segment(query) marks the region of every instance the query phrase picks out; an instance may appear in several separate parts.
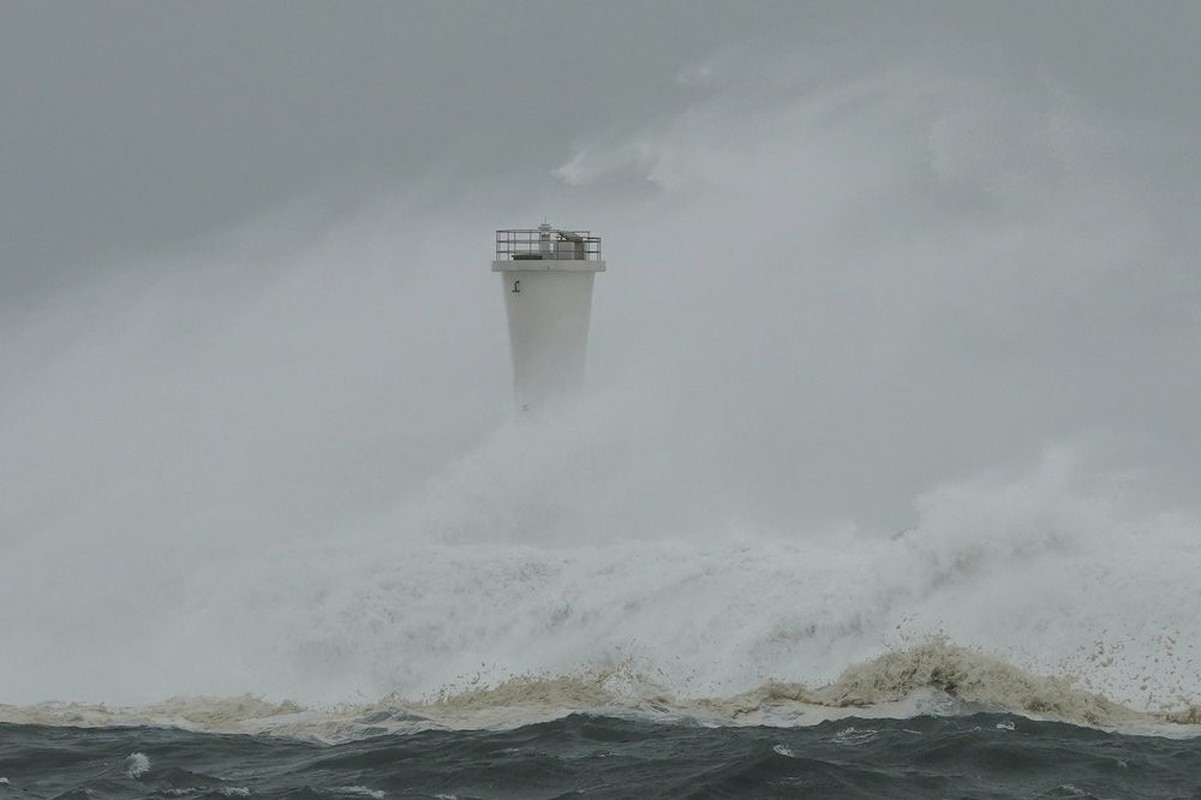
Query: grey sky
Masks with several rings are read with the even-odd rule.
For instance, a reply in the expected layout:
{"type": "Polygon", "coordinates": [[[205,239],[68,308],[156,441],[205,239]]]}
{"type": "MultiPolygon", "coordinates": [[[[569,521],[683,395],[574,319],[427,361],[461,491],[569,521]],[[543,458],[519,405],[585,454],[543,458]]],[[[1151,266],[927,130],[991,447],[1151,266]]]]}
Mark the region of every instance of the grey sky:
{"type": "Polygon", "coordinates": [[[60,282],[62,273],[117,256],[170,250],[175,243],[237,225],[295,200],[312,196],[353,205],[439,163],[461,177],[523,169],[547,174],[579,132],[638,121],[687,101],[671,80],[679,67],[727,42],[761,34],[788,4],[768,4],[752,12],[718,4],[698,16],[684,3],[237,3],[29,3],[5,3],[0,12],[0,104],[5,110],[0,152],[4,177],[0,238],[6,243],[1,292],[9,305],[20,290],[60,282]]]}
{"type": "MultiPolygon", "coordinates": [[[[1201,7],[1184,3],[749,2],[91,3],[8,2],[0,6],[0,321],[10,343],[2,357],[10,450],[32,455],[6,465],[15,474],[53,476],[67,462],[78,485],[97,492],[113,471],[93,454],[120,445],[128,471],[184,491],[202,465],[219,475],[230,453],[171,457],[174,468],[150,470],[146,457],[168,439],[227,442],[316,470],[362,469],[404,451],[374,478],[384,496],[397,473],[414,480],[496,419],[503,393],[503,322],[486,267],[491,228],[535,223],[542,214],[602,232],[613,267],[597,287],[592,364],[600,385],[638,384],[681,411],[650,432],[702,487],[728,486],[731,506],[762,506],[773,523],[792,516],[902,518],[914,496],[938,481],[1012,463],[1073,437],[1115,437],[1159,466],[1158,483],[1182,498],[1201,471],[1190,399],[1201,386],[1197,363],[1198,244],[1201,7]],[[385,420],[399,406],[419,421],[344,431],[341,413],[385,420]],[[271,450],[304,432],[322,442],[299,454],[271,450]],[[54,437],[93,413],[113,424],[54,437]]],[[[22,497],[17,521],[49,511],[22,497]]]]}
{"type": "MultiPolygon", "coordinates": [[[[563,159],[573,141],[594,131],[634,126],[683,108],[697,97],[673,80],[678,72],[727,48],[824,49],[836,65],[859,68],[932,56],[961,64],[998,63],[1007,71],[1058,80],[1106,112],[1173,122],[1196,122],[1201,101],[1194,87],[1199,12],[1188,3],[756,3],[530,2],[290,3],[6,2],[0,9],[0,175],[0,241],[4,242],[0,295],[8,309],[32,291],[69,282],[72,275],[130,255],[169,252],[183,242],[240,224],[300,198],[351,207],[438,164],[458,180],[519,170],[545,175],[563,159]]],[[[1166,174],[1198,179],[1197,166],[1177,163],[1156,166],[1166,174]]]]}

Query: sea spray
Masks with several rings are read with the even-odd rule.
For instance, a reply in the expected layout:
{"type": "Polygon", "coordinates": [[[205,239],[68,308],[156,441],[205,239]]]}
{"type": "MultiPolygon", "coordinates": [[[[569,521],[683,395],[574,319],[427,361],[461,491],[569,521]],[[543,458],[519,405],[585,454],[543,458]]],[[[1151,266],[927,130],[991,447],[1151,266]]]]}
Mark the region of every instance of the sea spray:
{"type": "Polygon", "coordinates": [[[394,693],[373,703],[306,708],[293,703],[271,704],[256,698],[176,698],[167,702],[127,708],[76,704],[46,704],[24,707],[0,706],[0,722],[87,727],[146,725],[176,727],[199,732],[265,734],[333,743],[391,733],[415,733],[428,730],[508,729],[558,719],[574,713],[711,726],[810,726],[848,717],[900,719],[921,715],[964,716],[981,712],[1007,713],[1086,726],[1178,737],[1201,735],[1201,723],[1196,706],[1168,713],[1135,710],[1074,686],[1071,678],[1034,675],[1002,660],[935,638],[916,646],[891,652],[847,669],[837,680],[825,685],[772,681],[742,693],[724,697],[679,697],[657,680],[626,663],[609,669],[582,668],[570,674],[514,676],[495,685],[470,685],[457,690],[448,688],[429,698],[408,698],[394,693]]]}

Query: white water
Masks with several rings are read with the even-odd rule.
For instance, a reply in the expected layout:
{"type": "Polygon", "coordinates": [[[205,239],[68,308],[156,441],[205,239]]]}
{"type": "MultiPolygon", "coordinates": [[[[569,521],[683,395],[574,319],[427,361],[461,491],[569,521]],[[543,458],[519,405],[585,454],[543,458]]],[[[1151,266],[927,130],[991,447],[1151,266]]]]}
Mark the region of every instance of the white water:
{"type": "Polygon", "coordinates": [[[1191,449],[1198,327],[1187,254],[1196,237],[1155,216],[1169,201],[1121,156],[1151,140],[988,82],[888,71],[801,94],[787,81],[773,102],[747,108],[736,77],[691,112],[608,144],[585,142],[559,173],[566,184],[536,197],[605,235],[611,269],[596,286],[592,395],[558,417],[515,427],[507,420],[506,334],[486,249],[491,228],[537,221],[543,210],[512,208],[510,185],[497,180],[445,202],[389,200],[347,222],[285,214],[191,256],[107,267],[106,275],[7,325],[0,410],[3,559],[0,563],[0,704],[69,701],[146,704],[177,695],[258,696],[307,704],[372,703],[391,693],[415,699],[526,675],[552,677],[624,666],[677,698],[730,697],[775,680],[821,687],[854,665],[937,636],[1040,675],[1078,677],[1078,685],[1139,709],[1183,708],[1201,699],[1201,523],[1181,502],[1199,472],[1191,449]],[[627,194],[631,173],[655,191],[627,194]]]}

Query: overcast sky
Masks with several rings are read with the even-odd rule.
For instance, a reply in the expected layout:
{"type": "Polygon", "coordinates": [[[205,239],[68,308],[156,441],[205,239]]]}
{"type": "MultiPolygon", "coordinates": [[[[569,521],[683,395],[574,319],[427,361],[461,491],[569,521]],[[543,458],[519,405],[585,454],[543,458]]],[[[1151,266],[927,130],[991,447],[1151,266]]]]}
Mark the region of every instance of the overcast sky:
{"type": "MultiPolygon", "coordinates": [[[[705,90],[679,81],[681,74],[723,54],[766,52],[801,55],[817,50],[831,71],[864,70],[933,58],[959,69],[999,70],[1028,83],[1050,82],[1102,114],[1138,118],[1148,125],[1196,123],[1201,114],[1195,47],[1201,13],[1190,3],[752,2],[495,2],[301,3],[5,2],[0,9],[0,138],[0,241],[4,242],[0,289],[5,305],[121,256],[166,252],[303,198],[354,206],[439,164],[461,180],[516,171],[543,177],[568,156],[572,144],[593,134],[637,127],[684,110],[705,90]]],[[[1161,165],[1165,179],[1198,180],[1196,164],[1161,165]]]]}
{"type": "Polygon", "coordinates": [[[492,229],[552,222],[602,233],[611,270],[598,279],[593,328],[593,382],[662,415],[620,427],[668,454],[663,476],[637,485],[692,484],[731,517],[869,519],[904,526],[912,500],[938,482],[1030,459],[1063,443],[1108,442],[1129,470],[1152,469],[1154,486],[1184,503],[1201,472],[1197,450],[1198,214],[1201,209],[1201,5],[1182,2],[496,2],[292,2],[4,2],[0,8],[0,328],[7,340],[2,367],[9,525],[30,532],[66,513],[56,485],[82,497],[67,509],[115,509],[132,486],[162,502],[162,516],[290,502],[301,496],[331,519],[346,500],[331,475],[370,474],[373,493],[409,484],[498,420],[508,381],[501,306],[487,266],[492,229]]]}
{"type": "Polygon", "coordinates": [[[461,180],[520,170],[547,176],[573,141],[591,130],[634,124],[680,107],[690,99],[673,80],[677,71],[724,46],[767,34],[780,21],[802,32],[807,12],[788,11],[789,3],[767,3],[749,13],[732,5],[693,6],[686,3],[240,3],[12,3],[0,7],[0,102],[5,110],[0,155],[4,177],[0,238],[5,242],[2,292],[5,298],[59,282],[64,274],[120,256],[167,251],[204,234],[227,229],[303,198],[355,206],[439,164],[461,180]]]}

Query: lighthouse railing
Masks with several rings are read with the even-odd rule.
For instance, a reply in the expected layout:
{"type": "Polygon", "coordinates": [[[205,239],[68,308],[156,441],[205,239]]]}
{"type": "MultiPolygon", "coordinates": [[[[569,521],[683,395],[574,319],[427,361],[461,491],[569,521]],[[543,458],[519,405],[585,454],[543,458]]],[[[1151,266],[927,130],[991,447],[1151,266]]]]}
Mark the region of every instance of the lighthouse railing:
{"type": "Polygon", "coordinates": [[[540,259],[601,261],[601,240],[599,236],[592,236],[590,231],[550,230],[536,229],[502,229],[496,231],[495,261],[540,259]]]}

